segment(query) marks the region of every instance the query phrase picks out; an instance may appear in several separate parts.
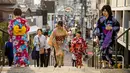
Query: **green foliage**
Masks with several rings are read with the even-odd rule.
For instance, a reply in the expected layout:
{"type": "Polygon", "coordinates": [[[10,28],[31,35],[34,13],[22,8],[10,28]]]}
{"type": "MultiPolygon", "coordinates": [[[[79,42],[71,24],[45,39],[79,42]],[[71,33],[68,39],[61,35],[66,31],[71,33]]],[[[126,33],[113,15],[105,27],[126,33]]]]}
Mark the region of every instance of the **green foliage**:
{"type": "MultiPolygon", "coordinates": [[[[9,40],[8,39],[8,34],[4,33],[4,37],[3,34],[0,30],[0,47],[1,49],[4,45],[5,41],[9,40]],[[3,39],[4,39],[4,40],[3,41],[3,39]]],[[[7,32],[8,26],[8,22],[1,22],[0,25],[0,29],[1,29],[7,32]]]]}
{"type": "Polygon", "coordinates": [[[8,27],[8,22],[1,22],[0,24],[0,28],[6,31],[7,31],[8,27]]]}

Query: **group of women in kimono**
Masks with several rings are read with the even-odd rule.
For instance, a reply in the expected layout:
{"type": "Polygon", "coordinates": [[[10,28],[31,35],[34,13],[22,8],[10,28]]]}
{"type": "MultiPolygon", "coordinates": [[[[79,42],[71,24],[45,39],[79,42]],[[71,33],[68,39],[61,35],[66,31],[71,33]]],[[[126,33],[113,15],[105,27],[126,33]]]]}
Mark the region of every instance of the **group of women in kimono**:
{"type": "MultiPolygon", "coordinates": [[[[98,43],[102,52],[102,58],[104,61],[108,61],[111,66],[114,66],[115,63],[114,62],[112,59],[112,53],[109,51],[111,50],[113,45],[112,43],[114,42],[118,32],[120,28],[119,22],[115,19],[112,15],[111,7],[108,5],[104,5],[102,9],[102,16],[98,19],[94,33],[94,35],[98,37],[98,43]]],[[[21,17],[22,13],[23,12],[19,9],[17,7],[14,11],[15,18],[10,21],[9,24],[8,33],[9,31],[10,39],[12,40],[13,44],[14,63],[17,66],[23,66],[25,67],[29,65],[28,47],[27,32],[29,31],[29,27],[27,23],[27,20],[21,17]]],[[[64,27],[63,26],[63,22],[61,21],[59,21],[56,27],[51,34],[49,39],[47,43],[52,47],[54,48],[54,51],[56,63],[54,67],[59,67],[64,66],[64,47],[65,39],[67,38],[68,34],[68,33],[64,27]]],[[[76,36],[71,40],[70,51],[75,56],[76,60],[76,65],[77,69],[79,67],[81,68],[83,66],[82,61],[82,56],[85,52],[86,54],[87,45],[85,39],[82,38],[81,35],[82,34],[79,30],[77,33],[76,31],[76,36]]]]}

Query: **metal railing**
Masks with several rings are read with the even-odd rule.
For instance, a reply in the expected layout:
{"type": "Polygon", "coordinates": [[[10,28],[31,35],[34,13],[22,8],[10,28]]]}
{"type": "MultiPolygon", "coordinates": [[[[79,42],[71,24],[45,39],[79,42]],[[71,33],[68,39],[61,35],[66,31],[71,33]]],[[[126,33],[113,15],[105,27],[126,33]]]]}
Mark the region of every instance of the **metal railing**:
{"type": "Polygon", "coordinates": [[[124,50],[124,60],[125,66],[124,64],[125,68],[128,68],[129,66],[129,49],[128,51],[129,45],[129,32],[130,28],[128,28],[128,29],[116,38],[115,45],[115,53],[116,65],[117,68],[117,54],[118,50],[117,45],[117,40],[126,34],[126,48],[124,50]]]}
{"type": "Polygon", "coordinates": [[[8,38],[8,33],[2,29],[0,27],[0,33],[1,33],[0,37],[1,37],[0,50],[0,65],[4,65],[3,66],[5,65],[5,53],[4,55],[5,49],[3,49],[5,44],[6,38],[7,36],[8,38]]]}
{"type": "MultiPolygon", "coordinates": [[[[128,51],[129,45],[129,40],[130,40],[129,36],[129,32],[130,28],[128,28],[128,29],[116,38],[115,45],[113,48],[115,49],[115,55],[112,56],[115,57],[115,67],[117,67],[118,62],[117,64],[118,60],[117,62],[118,59],[116,58],[121,58],[122,60],[121,64],[122,62],[122,68],[128,68],[129,64],[129,56],[128,58],[129,54],[129,49],[128,51]],[[117,40],[123,36],[125,35],[126,40],[125,38],[126,41],[125,44],[126,42],[126,48],[124,50],[124,55],[120,55],[118,54],[118,50],[117,46],[118,44],[117,40]]],[[[87,61],[89,67],[95,67],[97,69],[101,69],[102,65],[100,64],[102,64],[101,55],[101,51],[98,45],[95,47],[93,45],[93,52],[94,52],[93,56],[88,59],[88,63],[87,61]]]]}

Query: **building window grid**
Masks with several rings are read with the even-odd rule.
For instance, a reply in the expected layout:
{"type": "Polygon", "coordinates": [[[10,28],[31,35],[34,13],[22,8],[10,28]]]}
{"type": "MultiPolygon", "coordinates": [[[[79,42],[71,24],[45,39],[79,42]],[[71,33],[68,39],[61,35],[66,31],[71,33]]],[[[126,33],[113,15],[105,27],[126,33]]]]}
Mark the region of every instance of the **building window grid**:
{"type": "Polygon", "coordinates": [[[130,6],[130,0],[126,0],[125,3],[126,6],[130,6]]]}

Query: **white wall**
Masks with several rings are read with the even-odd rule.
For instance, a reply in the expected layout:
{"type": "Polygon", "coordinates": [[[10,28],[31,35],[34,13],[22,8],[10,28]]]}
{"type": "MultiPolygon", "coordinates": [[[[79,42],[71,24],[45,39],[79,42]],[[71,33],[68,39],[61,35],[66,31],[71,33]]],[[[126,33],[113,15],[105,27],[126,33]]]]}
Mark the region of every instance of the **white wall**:
{"type": "Polygon", "coordinates": [[[96,9],[96,0],[91,0],[91,7],[92,9],[96,9]]]}
{"type": "Polygon", "coordinates": [[[41,28],[43,27],[43,23],[42,16],[34,16],[35,19],[36,17],[36,25],[41,28]]]}
{"type": "Polygon", "coordinates": [[[49,19],[51,19],[47,21],[47,22],[51,29],[53,29],[55,25],[54,22],[54,18],[52,22],[52,15],[54,15],[54,13],[48,13],[49,19]]]}
{"type": "Polygon", "coordinates": [[[123,12],[124,18],[124,22],[123,20],[124,26],[123,24],[124,28],[128,28],[129,26],[130,16],[130,12],[124,10],[123,12]]]}
{"type": "Polygon", "coordinates": [[[35,17],[36,21],[36,26],[40,27],[41,29],[43,26],[42,16],[34,16],[32,17],[26,17],[26,19],[34,19],[35,17]]]}
{"type": "Polygon", "coordinates": [[[120,24],[124,24],[122,23],[122,19],[121,14],[122,16],[121,12],[122,11],[115,11],[115,17],[120,24]]]}

